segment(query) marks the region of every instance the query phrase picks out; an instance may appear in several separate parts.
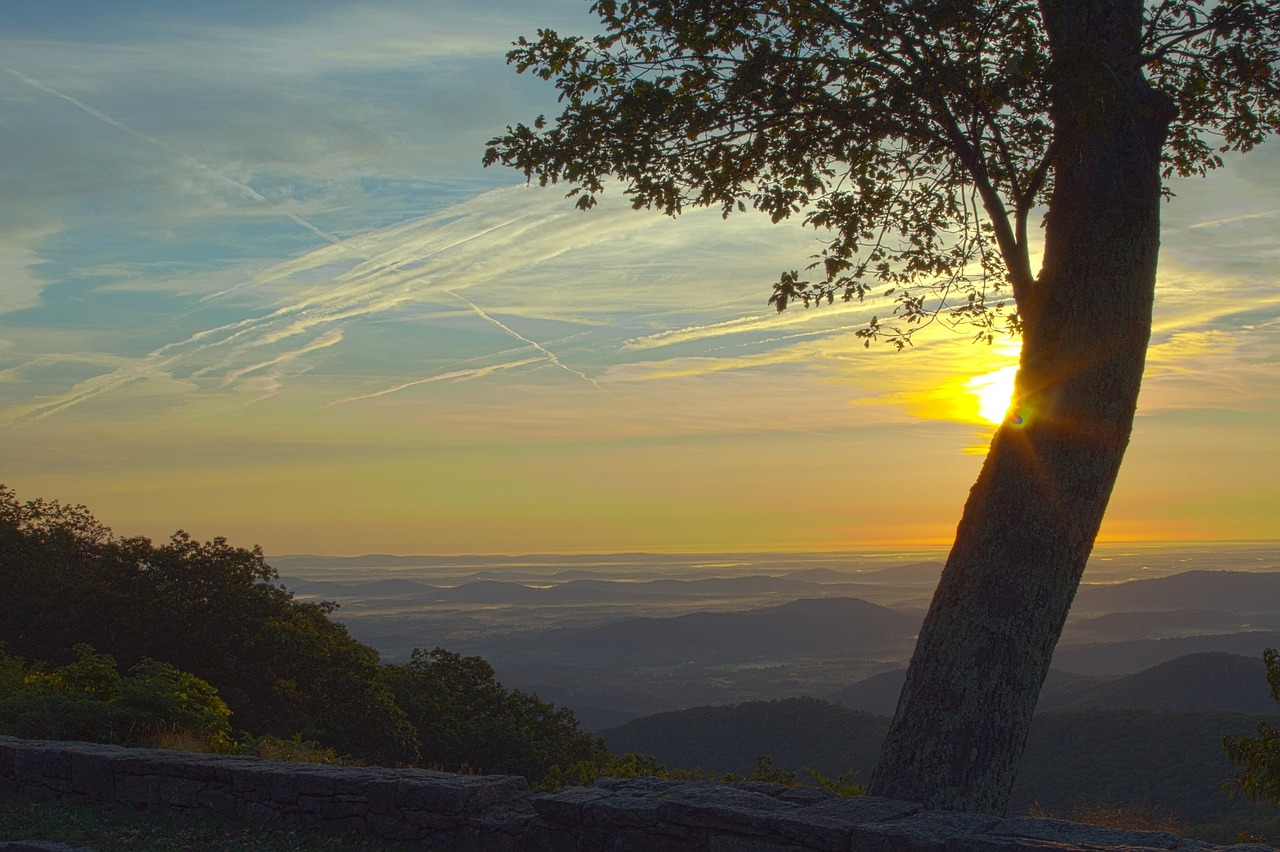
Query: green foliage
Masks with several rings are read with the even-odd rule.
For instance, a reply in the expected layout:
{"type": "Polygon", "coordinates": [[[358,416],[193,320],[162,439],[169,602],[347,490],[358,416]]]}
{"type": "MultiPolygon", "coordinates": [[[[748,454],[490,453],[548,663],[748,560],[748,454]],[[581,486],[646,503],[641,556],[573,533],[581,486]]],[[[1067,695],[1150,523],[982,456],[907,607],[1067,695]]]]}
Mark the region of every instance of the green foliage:
{"type": "Polygon", "coordinates": [[[231,750],[235,754],[254,756],[266,760],[277,760],[291,762],[329,765],[350,763],[337,755],[333,748],[326,748],[317,742],[304,740],[299,733],[287,738],[270,735],[258,737],[244,732],[237,740],[231,750]]]}
{"type": "Polygon", "coordinates": [[[9,730],[31,736],[136,742],[193,733],[223,750],[233,747],[225,727],[228,705],[242,734],[237,750],[266,757],[331,762],[340,753],[389,765],[419,760],[427,763],[458,770],[521,773],[537,780],[555,767],[610,760],[599,741],[581,732],[571,712],[498,685],[487,662],[443,651],[416,652],[408,666],[382,666],[375,650],[356,641],[329,616],[335,606],[294,601],[258,549],[236,548],[221,538],[202,543],[179,531],[160,547],[144,538],[117,539],[83,507],[41,501],[19,502],[10,490],[0,485],[0,583],[11,618],[0,627],[0,639],[17,654],[59,665],[50,673],[26,671],[21,662],[0,653],[0,690],[9,730]],[[116,660],[133,667],[128,678],[119,676],[116,660]]]}
{"type": "MultiPolygon", "coordinates": [[[[1223,738],[1223,746],[1228,758],[1234,766],[1240,767],[1239,774],[1224,786],[1232,793],[1238,792],[1255,801],[1267,802],[1280,807],[1280,732],[1264,720],[1256,727],[1256,736],[1230,735],[1223,738]]],[[[1275,649],[1267,649],[1263,655],[1272,697],[1280,703],[1280,653],[1275,649]]]]}
{"type": "Polygon", "coordinates": [[[452,770],[523,774],[536,783],[558,767],[562,775],[573,765],[598,763],[608,759],[601,741],[581,731],[570,709],[560,709],[520,690],[509,691],[496,681],[492,667],[480,657],[463,657],[439,647],[431,651],[415,650],[408,664],[386,666],[386,682],[417,733],[422,762],[452,770]]]}
{"type": "Polygon", "coordinates": [[[74,648],[77,660],[47,673],[35,667],[26,670],[20,658],[0,657],[0,670],[22,672],[21,683],[9,676],[0,695],[0,733],[33,738],[96,741],[128,745],[153,745],[163,736],[182,734],[201,744],[203,750],[224,751],[231,745],[228,707],[206,681],[165,663],[143,658],[125,677],[120,674],[115,659],[81,643],[74,648]]]}
{"type": "Polygon", "coordinates": [[[858,773],[852,769],[835,778],[830,778],[812,769],[804,769],[805,773],[809,776],[817,788],[844,797],[863,795],[868,791],[865,784],[854,781],[858,773]]]}
{"type": "Polygon", "coordinates": [[[722,780],[729,782],[748,780],[779,784],[784,786],[793,787],[798,786],[797,773],[793,771],[779,769],[774,766],[772,758],[767,755],[758,755],[756,759],[756,767],[753,773],[746,778],[732,773],[723,776],[722,780]]]}
{"type": "MultiPolygon", "coordinates": [[[[235,712],[236,725],[255,734],[289,738],[296,734],[363,758],[392,764],[416,757],[415,733],[387,688],[376,651],[351,639],[345,628],[328,618],[334,605],[297,602],[275,582],[279,579],[258,548],[236,548],[222,538],[202,543],[179,531],[161,546],[141,537],[118,539],[83,507],[39,500],[20,502],[10,489],[0,485],[0,588],[5,588],[7,610],[0,637],[15,654],[60,665],[71,663],[75,644],[86,643],[130,667],[148,658],[197,675],[212,685],[235,712]]],[[[81,661],[89,669],[66,676],[92,680],[92,663],[81,661]]],[[[147,696],[135,696],[145,706],[147,696]]]]}
{"type": "Polygon", "coordinates": [[[533,40],[521,38],[507,57],[516,69],[555,83],[565,108],[557,119],[516,125],[490,141],[484,163],[513,166],[543,184],[566,181],[581,208],[591,208],[610,177],[618,178],[633,204],[675,215],[688,206],[717,206],[726,215],[752,207],[777,220],[797,216],[828,236],[810,267],[812,282],[794,270],[781,274],[771,301],[780,310],[797,299],[805,304],[884,293],[896,300],[892,318],[873,318],[859,335],[905,345],[916,328],[941,315],[989,340],[1001,318],[1016,330],[1019,318],[1003,312],[1006,275],[1020,308],[1032,279],[1028,217],[1054,190],[1054,161],[1064,132],[1093,123],[1109,80],[1142,68],[1176,116],[1165,150],[1166,173],[1194,174],[1219,166],[1219,151],[1247,150],[1280,127],[1280,6],[1267,0],[1172,0],[1147,4],[1142,31],[1073,41],[1084,49],[1064,52],[1058,3],[1017,0],[923,3],[912,0],[834,0],[746,4],[733,0],[601,0],[593,5],[605,33],[589,40],[542,29],[533,40]]]}

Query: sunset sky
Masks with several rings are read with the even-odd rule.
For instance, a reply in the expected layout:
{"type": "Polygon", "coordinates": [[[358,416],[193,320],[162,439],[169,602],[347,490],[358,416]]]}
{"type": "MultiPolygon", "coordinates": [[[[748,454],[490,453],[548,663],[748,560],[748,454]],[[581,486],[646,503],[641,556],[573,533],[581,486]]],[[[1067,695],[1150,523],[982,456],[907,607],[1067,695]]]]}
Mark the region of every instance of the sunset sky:
{"type": "MultiPolygon", "coordinates": [[[[518,77],[503,58],[511,40],[542,27],[588,32],[587,0],[298,0],[168,3],[155,0],[44,0],[3,5],[0,35],[0,480],[19,494],[85,504],[120,534],[165,538],[177,528],[283,554],[800,550],[935,545],[949,541],[993,427],[980,417],[978,392],[1016,361],[1016,340],[987,347],[942,330],[905,352],[862,344],[852,333],[878,306],[839,306],[774,314],[766,302],[779,271],[803,266],[821,235],[759,216],[697,211],[675,220],[632,211],[617,192],[588,214],[576,211],[560,190],[526,189],[519,174],[479,166],[485,141],[511,123],[557,112],[550,84],[518,77]]],[[[1154,337],[1134,438],[1103,532],[1104,539],[1280,539],[1280,141],[1273,141],[1205,180],[1173,183],[1177,198],[1166,208],[1154,337]]]]}

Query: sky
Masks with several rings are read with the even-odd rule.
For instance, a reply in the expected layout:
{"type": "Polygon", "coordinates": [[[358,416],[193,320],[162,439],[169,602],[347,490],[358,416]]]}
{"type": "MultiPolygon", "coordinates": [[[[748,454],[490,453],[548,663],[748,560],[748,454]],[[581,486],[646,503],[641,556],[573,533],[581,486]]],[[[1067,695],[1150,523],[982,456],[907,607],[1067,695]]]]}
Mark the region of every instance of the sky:
{"type": "MultiPolygon", "coordinates": [[[[485,142],[509,124],[558,111],[550,84],[518,76],[503,58],[512,40],[546,26],[565,32],[591,32],[587,0],[297,0],[172,3],[159,0],[46,0],[4,3],[0,22],[0,480],[23,498],[83,503],[119,534],[165,538],[177,529],[279,554],[764,551],[946,546],[994,428],[981,414],[982,393],[1016,364],[1017,341],[985,346],[943,329],[901,353],[853,337],[876,304],[771,311],[771,283],[820,249],[819,233],[757,215],[694,211],[674,220],[630,208],[617,192],[584,214],[557,189],[527,188],[518,172],[480,167],[485,142]]],[[[1280,142],[1271,142],[1203,180],[1173,182],[1177,198],[1165,207],[1154,336],[1133,440],[1102,531],[1103,540],[1280,539],[1280,142]]]]}

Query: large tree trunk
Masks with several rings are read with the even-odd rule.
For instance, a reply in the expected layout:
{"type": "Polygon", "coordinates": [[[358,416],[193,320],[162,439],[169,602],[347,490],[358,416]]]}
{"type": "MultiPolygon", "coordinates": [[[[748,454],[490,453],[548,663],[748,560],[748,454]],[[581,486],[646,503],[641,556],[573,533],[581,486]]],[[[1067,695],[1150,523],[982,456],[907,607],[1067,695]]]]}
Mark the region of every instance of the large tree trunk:
{"type": "Polygon", "coordinates": [[[932,808],[1001,814],[1005,811],[1039,692],[1103,516],[1131,431],[1149,336],[1159,238],[1160,152],[1173,111],[1167,100],[1148,87],[1134,61],[1141,26],[1142,0],[1042,0],[1059,84],[1053,94],[1057,147],[1042,266],[1029,304],[1019,303],[1025,327],[1016,398],[1020,409],[1000,427],[966,505],[948,561],[921,632],[894,720],[869,787],[873,794],[918,801],[932,808]]]}

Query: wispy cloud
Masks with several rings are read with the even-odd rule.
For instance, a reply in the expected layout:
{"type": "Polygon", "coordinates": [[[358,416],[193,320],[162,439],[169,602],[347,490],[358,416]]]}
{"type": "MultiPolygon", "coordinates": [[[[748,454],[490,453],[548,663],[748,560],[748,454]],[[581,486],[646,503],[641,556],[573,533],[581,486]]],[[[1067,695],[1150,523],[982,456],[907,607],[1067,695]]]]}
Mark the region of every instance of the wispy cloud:
{"type": "MultiPolygon", "coordinates": [[[[168,143],[152,135],[139,131],[96,108],[70,95],[56,89],[13,68],[7,68],[8,73],[35,89],[61,99],[96,119],[118,130],[164,151],[186,168],[236,190],[253,203],[276,207],[271,201],[251,186],[228,175],[219,170],[184,153],[168,143]]],[[[339,238],[322,230],[292,211],[277,208],[279,214],[292,221],[320,238],[332,243],[338,242],[339,238]]]]}

